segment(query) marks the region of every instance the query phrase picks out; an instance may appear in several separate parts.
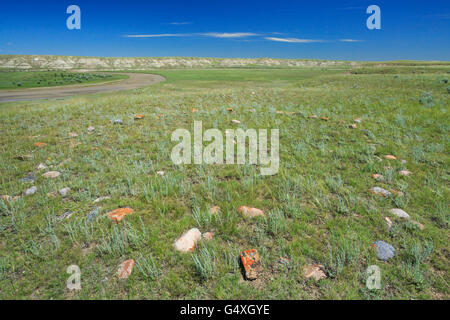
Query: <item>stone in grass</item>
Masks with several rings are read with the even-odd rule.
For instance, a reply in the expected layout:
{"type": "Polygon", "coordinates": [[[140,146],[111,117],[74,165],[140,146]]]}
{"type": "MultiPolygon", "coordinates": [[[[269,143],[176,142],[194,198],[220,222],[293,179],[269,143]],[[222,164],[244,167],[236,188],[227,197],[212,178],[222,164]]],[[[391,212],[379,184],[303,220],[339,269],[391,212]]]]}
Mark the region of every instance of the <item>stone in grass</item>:
{"type": "Polygon", "coordinates": [[[214,234],[210,232],[206,232],[202,234],[202,237],[203,239],[208,241],[213,239],[214,235],[214,234]]]}
{"type": "Polygon", "coordinates": [[[262,271],[262,265],[261,260],[259,254],[256,249],[252,249],[241,252],[240,256],[243,268],[244,268],[245,274],[245,278],[248,280],[253,280],[257,279],[259,275],[262,271]]]}
{"type": "Polygon", "coordinates": [[[419,229],[423,231],[425,228],[426,227],[422,224],[416,221],[412,220],[410,222],[414,225],[418,227],[419,229]]]}
{"type": "Polygon", "coordinates": [[[194,250],[197,244],[197,243],[201,238],[201,232],[196,228],[192,228],[186,232],[179,238],[175,241],[174,246],[177,251],[184,252],[189,252],[194,250]]]}
{"type": "Polygon", "coordinates": [[[220,207],[216,205],[216,206],[211,207],[209,211],[211,215],[215,215],[219,213],[221,209],[220,208],[220,207]]]}
{"type": "Polygon", "coordinates": [[[384,178],[385,177],[381,174],[373,174],[371,175],[373,179],[378,180],[383,180],[384,178]]]}
{"type": "Polygon", "coordinates": [[[165,172],[163,171],[157,171],[156,174],[160,176],[164,176],[165,172]]]}
{"type": "Polygon", "coordinates": [[[377,257],[381,260],[386,261],[394,256],[396,252],[394,248],[389,244],[383,241],[378,240],[374,242],[373,246],[376,247],[377,251],[377,257]]]}
{"type": "Polygon", "coordinates": [[[314,278],[316,281],[320,281],[319,280],[327,277],[323,269],[323,266],[319,264],[313,264],[311,265],[307,265],[304,270],[304,275],[306,279],[314,278]]]}
{"type": "Polygon", "coordinates": [[[240,124],[241,122],[241,121],[234,119],[230,121],[234,124],[240,124]]]}
{"type": "Polygon", "coordinates": [[[71,188],[67,187],[63,188],[59,190],[59,194],[64,197],[68,195],[67,194],[71,191],[71,188]]]}
{"type": "Polygon", "coordinates": [[[398,160],[396,159],[398,158],[393,155],[385,155],[384,158],[388,160],[398,160]]]}
{"type": "Polygon", "coordinates": [[[130,259],[125,261],[120,264],[118,269],[117,272],[119,279],[126,279],[131,275],[135,262],[133,259],[130,259]]]}
{"type": "Polygon", "coordinates": [[[258,216],[265,216],[264,212],[262,210],[255,208],[251,208],[247,206],[240,206],[237,211],[247,217],[252,218],[258,216]]]}
{"type": "Polygon", "coordinates": [[[111,218],[111,219],[117,223],[121,222],[125,217],[125,216],[130,214],[134,212],[134,210],[130,208],[118,208],[106,214],[111,218]]]}
{"type": "Polygon", "coordinates": [[[369,190],[373,194],[385,197],[389,196],[391,193],[391,192],[382,188],[378,187],[374,187],[369,190]]]}
{"type": "Polygon", "coordinates": [[[38,187],[34,186],[28,189],[24,192],[24,195],[27,196],[35,194],[36,190],[37,192],[37,188],[38,187]]]}
{"type": "Polygon", "coordinates": [[[116,119],[112,122],[115,124],[123,124],[123,120],[121,119],[116,119]]]}
{"type": "Polygon", "coordinates": [[[45,173],[44,172],[43,177],[48,178],[49,178],[53,179],[58,177],[62,174],[60,172],[56,171],[50,171],[45,173]]]}
{"type": "Polygon", "coordinates": [[[58,216],[57,220],[58,219],[60,221],[67,219],[71,217],[73,213],[72,211],[66,211],[68,212],[64,212],[62,215],[58,216]]]}
{"type": "Polygon", "coordinates": [[[29,174],[24,177],[19,179],[19,182],[30,183],[34,182],[37,179],[31,174],[29,174]]]}
{"type": "Polygon", "coordinates": [[[362,119],[361,121],[361,118],[358,118],[354,119],[354,122],[359,123],[361,123],[362,119]]]}
{"type": "Polygon", "coordinates": [[[38,167],[37,168],[38,170],[42,170],[47,169],[47,167],[44,163],[40,163],[38,167]]]}
{"type": "Polygon", "coordinates": [[[105,200],[111,199],[111,197],[109,196],[102,196],[104,197],[100,197],[94,200],[93,203],[98,203],[105,200]]]}
{"type": "Polygon", "coordinates": [[[389,212],[394,215],[400,218],[406,219],[410,219],[410,218],[409,214],[405,212],[405,211],[401,209],[396,208],[394,209],[390,209],[389,212]]]}
{"type": "Polygon", "coordinates": [[[95,131],[95,127],[91,126],[90,126],[87,128],[88,132],[92,132],[95,131]]]}
{"type": "Polygon", "coordinates": [[[349,128],[353,129],[357,129],[357,124],[355,123],[352,124],[351,125],[350,123],[349,128]]]}
{"type": "Polygon", "coordinates": [[[90,212],[87,218],[87,222],[91,222],[91,220],[95,218],[100,212],[102,208],[103,207],[96,207],[95,209],[90,212]]]}
{"type": "Polygon", "coordinates": [[[407,170],[402,170],[398,172],[399,174],[399,175],[403,176],[407,176],[411,175],[411,172],[407,170]]]}

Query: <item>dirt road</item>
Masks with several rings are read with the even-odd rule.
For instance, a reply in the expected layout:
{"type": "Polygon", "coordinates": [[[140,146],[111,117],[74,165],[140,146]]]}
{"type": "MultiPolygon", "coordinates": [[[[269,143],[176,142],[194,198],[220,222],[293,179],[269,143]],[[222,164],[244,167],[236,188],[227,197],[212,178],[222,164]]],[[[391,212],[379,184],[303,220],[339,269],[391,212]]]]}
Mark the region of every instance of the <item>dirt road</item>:
{"type": "Polygon", "coordinates": [[[83,94],[87,94],[135,89],[152,85],[165,80],[164,76],[150,74],[136,73],[121,73],[129,76],[129,78],[121,81],[107,84],[75,85],[48,88],[35,88],[19,90],[0,90],[0,102],[22,101],[42,99],[52,99],[83,94]]]}

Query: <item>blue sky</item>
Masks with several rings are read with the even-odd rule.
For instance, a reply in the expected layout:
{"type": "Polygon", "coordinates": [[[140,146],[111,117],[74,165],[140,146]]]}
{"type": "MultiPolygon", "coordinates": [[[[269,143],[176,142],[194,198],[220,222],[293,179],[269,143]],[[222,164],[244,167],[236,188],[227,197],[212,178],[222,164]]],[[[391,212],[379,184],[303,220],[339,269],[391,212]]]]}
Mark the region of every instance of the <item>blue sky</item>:
{"type": "Polygon", "coordinates": [[[317,1],[282,0],[272,1],[234,0],[218,1],[214,0],[202,1],[189,0],[177,1],[167,0],[123,1],[113,0],[103,1],[85,0],[57,1],[36,0],[32,1],[2,1],[0,13],[0,54],[45,54],[91,56],[137,57],[163,56],[304,58],[354,60],[393,60],[404,59],[427,60],[450,60],[450,0],[388,0],[353,1],[347,0],[317,1]],[[373,3],[381,8],[381,30],[369,30],[366,26],[367,15],[366,8],[373,3]],[[74,4],[81,8],[81,30],[68,30],[66,26],[67,7],[74,4]]]}

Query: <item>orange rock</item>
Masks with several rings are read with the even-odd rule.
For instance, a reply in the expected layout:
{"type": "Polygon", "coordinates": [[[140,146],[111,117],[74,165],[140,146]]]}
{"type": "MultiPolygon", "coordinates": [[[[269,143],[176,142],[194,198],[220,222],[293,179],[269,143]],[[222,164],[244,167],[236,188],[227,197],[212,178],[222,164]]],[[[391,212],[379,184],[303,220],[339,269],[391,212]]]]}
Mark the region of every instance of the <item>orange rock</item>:
{"type": "Polygon", "coordinates": [[[247,206],[240,206],[237,211],[247,217],[252,218],[258,216],[265,216],[264,212],[262,210],[255,208],[251,208],[247,206]]]}
{"type": "Polygon", "coordinates": [[[319,264],[312,264],[314,265],[309,265],[305,267],[304,271],[304,275],[306,279],[314,278],[317,281],[323,278],[325,278],[327,277],[324,271],[323,270],[323,266],[319,264]]]}
{"type": "Polygon", "coordinates": [[[391,155],[385,155],[384,158],[388,160],[397,160],[397,158],[395,156],[391,155]]]}
{"type": "Polygon", "coordinates": [[[141,119],[142,119],[146,116],[142,114],[137,114],[139,115],[136,115],[134,119],[138,120],[141,119]]]}
{"type": "Polygon", "coordinates": [[[47,145],[47,144],[42,142],[38,142],[34,144],[36,147],[43,147],[47,145]]]}
{"type": "Polygon", "coordinates": [[[262,265],[259,254],[256,249],[250,249],[252,250],[248,250],[241,252],[240,257],[241,257],[241,261],[245,271],[245,275],[246,279],[251,280],[257,279],[257,278],[262,271],[262,265]]]}
{"type": "Polygon", "coordinates": [[[195,113],[199,111],[195,108],[192,108],[192,113],[195,113]]]}
{"type": "Polygon", "coordinates": [[[198,241],[200,240],[202,236],[200,231],[196,228],[192,228],[185,233],[179,238],[176,240],[174,246],[177,251],[185,252],[189,252],[194,250],[196,246],[198,241]]]}
{"type": "Polygon", "coordinates": [[[220,211],[220,207],[218,206],[213,206],[212,208],[211,206],[209,213],[210,211],[210,214],[214,215],[219,213],[220,211]]]}
{"type": "Polygon", "coordinates": [[[121,263],[117,272],[120,279],[126,279],[130,276],[135,263],[135,262],[132,258],[121,263]]]}
{"type": "Polygon", "coordinates": [[[233,108],[228,108],[226,109],[228,112],[232,112],[233,110],[233,108]]]}
{"type": "Polygon", "coordinates": [[[412,220],[411,219],[411,223],[417,226],[418,226],[419,229],[423,231],[425,229],[424,225],[416,221],[412,220]]]}
{"type": "Polygon", "coordinates": [[[320,117],[321,120],[327,121],[330,119],[327,117],[320,117]]]}
{"type": "Polygon", "coordinates": [[[373,179],[379,180],[384,178],[384,176],[380,174],[373,174],[371,175],[373,179]]]}
{"type": "Polygon", "coordinates": [[[125,216],[130,214],[134,212],[134,210],[130,208],[118,208],[106,214],[111,218],[111,219],[117,223],[119,223],[125,216]]]}

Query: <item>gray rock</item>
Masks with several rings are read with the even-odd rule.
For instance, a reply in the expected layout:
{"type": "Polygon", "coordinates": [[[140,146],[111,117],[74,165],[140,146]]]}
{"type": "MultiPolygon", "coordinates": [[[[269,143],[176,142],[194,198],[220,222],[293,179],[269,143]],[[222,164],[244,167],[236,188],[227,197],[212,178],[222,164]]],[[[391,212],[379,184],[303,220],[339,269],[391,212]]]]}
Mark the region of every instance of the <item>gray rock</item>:
{"type": "Polygon", "coordinates": [[[97,207],[92,211],[90,212],[87,218],[87,222],[91,222],[91,220],[95,218],[100,212],[102,208],[103,207],[97,207]]]}
{"type": "Polygon", "coordinates": [[[123,120],[121,119],[117,119],[112,122],[115,124],[123,124],[123,120]]]}
{"type": "Polygon", "coordinates": [[[32,187],[28,189],[24,192],[24,195],[29,196],[27,195],[32,195],[37,191],[37,187],[35,186],[32,187]]]}
{"type": "Polygon", "coordinates": [[[410,218],[409,214],[404,211],[405,210],[399,209],[390,209],[389,212],[396,216],[400,218],[409,219],[410,219],[410,218]]]}
{"type": "Polygon", "coordinates": [[[73,213],[72,211],[68,211],[64,213],[57,218],[57,219],[61,221],[65,219],[67,219],[71,217],[73,213]]]}
{"type": "Polygon", "coordinates": [[[31,174],[29,174],[24,177],[19,179],[19,182],[31,183],[35,181],[37,179],[31,174]]]}
{"type": "Polygon", "coordinates": [[[391,245],[383,241],[382,241],[379,240],[374,242],[374,245],[377,249],[377,257],[381,260],[386,261],[391,258],[395,256],[396,250],[391,245]]]}
{"type": "Polygon", "coordinates": [[[64,188],[60,190],[59,189],[59,194],[64,197],[72,190],[68,187],[67,187],[65,188],[64,188]]]}

